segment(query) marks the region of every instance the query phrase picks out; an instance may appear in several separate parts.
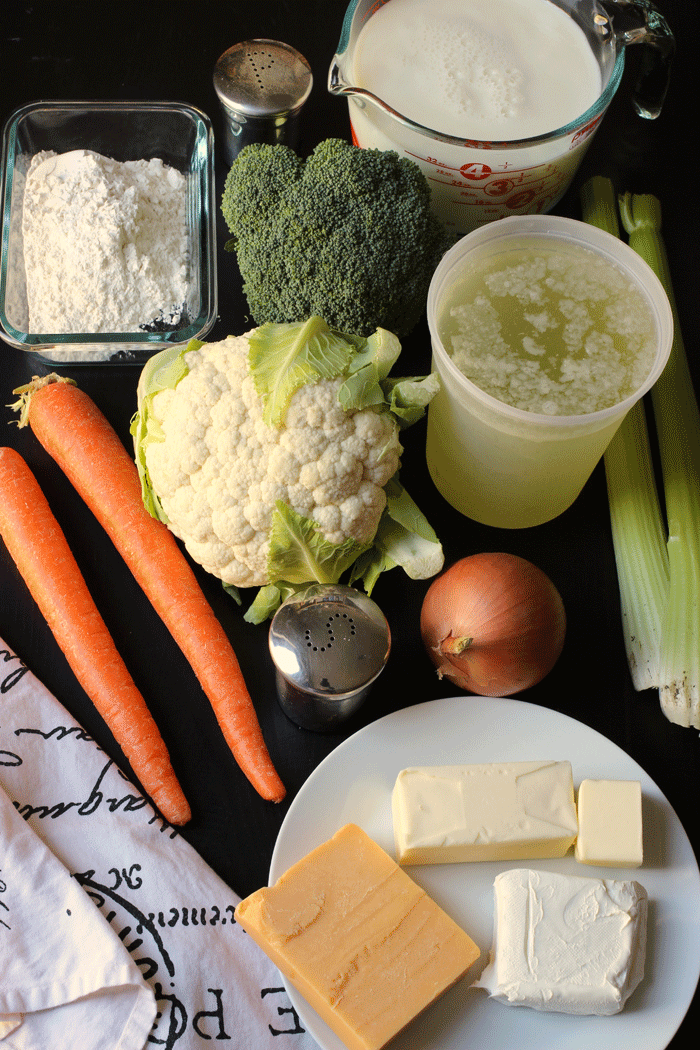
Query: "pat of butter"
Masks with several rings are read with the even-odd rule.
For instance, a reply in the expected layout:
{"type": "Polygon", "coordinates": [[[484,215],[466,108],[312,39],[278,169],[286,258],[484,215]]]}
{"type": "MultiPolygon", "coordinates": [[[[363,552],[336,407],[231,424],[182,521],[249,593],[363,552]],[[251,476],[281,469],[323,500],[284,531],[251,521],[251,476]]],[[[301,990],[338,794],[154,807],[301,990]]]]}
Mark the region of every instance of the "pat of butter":
{"type": "Polygon", "coordinates": [[[610,1015],[619,1012],[644,976],[648,900],[645,889],[637,882],[596,879],[525,869],[512,869],[497,876],[494,883],[495,904],[494,937],[488,965],[474,986],[487,989],[493,998],[511,1005],[528,1006],[537,1010],[578,1014],[610,1015]]]}
{"type": "Polygon", "coordinates": [[[399,864],[444,863],[562,857],[575,841],[578,828],[574,796],[571,763],[562,761],[532,761],[475,765],[407,768],[399,773],[392,794],[392,806],[396,854],[399,864]]]}
{"type": "Polygon", "coordinates": [[[632,868],[641,866],[643,858],[642,804],[641,785],[639,781],[603,780],[584,780],[578,789],[578,810],[579,830],[575,848],[575,858],[582,864],[632,868]]]}
{"type": "Polygon", "coordinates": [[[235,918],[350,1050],[378,1050],[465,974],[480,953],[472,939],[358,826],[349,824],[286,871],[272,887],[260,889],[241,902],[235,912],[235,918]]]}

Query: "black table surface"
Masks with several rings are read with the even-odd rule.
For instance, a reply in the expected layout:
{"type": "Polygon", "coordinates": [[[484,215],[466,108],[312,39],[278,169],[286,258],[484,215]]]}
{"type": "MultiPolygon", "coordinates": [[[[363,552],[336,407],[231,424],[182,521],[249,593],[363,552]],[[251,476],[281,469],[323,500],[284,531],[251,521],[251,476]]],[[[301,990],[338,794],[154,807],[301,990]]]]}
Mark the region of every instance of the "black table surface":
{"type": "MultiPolygon", "coordinates": [[[[339,732],[327,735],[297,729],[278,707],[265,625],[250,626],[216,580],[197,569],[200,582],[238,652],[272,756],[289,792],[283,804],[265,803],[250,787],[228,753],[206,701],[187,664],[95,520],[29,430],[10,425],[14,413],[6,408],[2,443],[20,450],[45,490],[119,648],[159,723],[194,815],[183,835],[234,890],[244,896],[265,883],[279,826],[297,792],[321,760],[358,728],[397,709],[457,692],[447,680],[438,680],[420,642],[419,611],[428,583],[410,581],[399,569],[383,575],[372,594],[392,626],[390,661],[361,712],[339,732]]],[[[326,79],[345,11],[345,0],[160,0],[105,3],[14,0],[2,13],[0,68],[0,122],[22,105],[40,99],[178,100],[199,107],[211,117],[219,145],[224,135],[211,74],[218,56],[235,42],[258,37],[283,40],[300,50],[313,66],[314,86],[301,118],[299,153],[307,154],[323,137],[350,137],[347,104],[327,94],[326,79]]],[[[473,552],[504,550],[529,558],[549,574],[561,592],[569,619],[564,653],[547,679],[518,698],[572,716],[614,741],[645,769],[670,801],[698,852],[697,799],[700,744],[697,731],[672,725],[662,713],[656,692],[635,693],[626,664],[603,468],[600,464],[574,505],[554,522],[530,530],[510,531],[479,526],[456,513],[435,490],[424,464],[424,420],[406,433],[403,480],[440,535],[448,563],[473,552]]],[[[662,200],[665,236],[685,343],[698,389],[700,193],[690,152],[697,123],[697,68],[693,65],[700,23],[696,0],[658,0],[679,44],[670,89],[660,119],[646,122],[635,114],[628,98],[639,49],[630,47],[624,80],[572,186],[555,212],[578,218],[580,183],[593,173],[612,176],[618,189],[654,193],[662,200]]],[[[126,768],[118,747],[78,685],[3,547],[0,551],[0,634],[114,760],[126,768]]],[[[136,398],[137,367],[64,368],[98,403],[127,445],[136,398]]],[[[219,315],[209,339],[243,333],[249,326],[234,257],[222,250],[227,232],[218,214],[219,315]]],[[[0,405],[12,402],[12,390],[37,371],[29,356],[0,344],[0,405]]],[[[431,362],[427,326],[423,321],[405,341],[401,372],[427,371],[431,362]]],[[[692,1019],[699,1017],[698,994],[671,1047],[689,1047],[692,1019]]],[[[216,158],[217,199],[227,170],[221,147],[216,158]]],[[[687,934],[698,937],[697,923],[687,934]]]]}

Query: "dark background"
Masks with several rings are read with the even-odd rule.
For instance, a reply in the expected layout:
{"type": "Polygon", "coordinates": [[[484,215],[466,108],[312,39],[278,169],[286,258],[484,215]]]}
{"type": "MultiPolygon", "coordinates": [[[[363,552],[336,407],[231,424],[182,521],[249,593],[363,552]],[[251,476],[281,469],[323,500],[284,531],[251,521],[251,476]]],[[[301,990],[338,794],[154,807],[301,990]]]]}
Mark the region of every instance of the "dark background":
{"type": "MultiPolygon", "coordinates": [[[[400,707],[455,693],[455,686],[438,681],[419,641],[419,610],[428,583],[411,582],[399,569],[383,575],[372,594],[389,619],[394,639],[389,664],[361,715],[341,733],[326,736],[303,731],[289,723],[277,705],[265,626],[250,626],[214,578],[197,571],[203,587],[235,646],[255,702],[271,754],[289,791],[282,805],[263,803],[234,765],[191,670],[94,519],[29,431],[9,424],[14,415],[6,409],[1,440],[21,451],[45,490],[119,648],[159,723],[194,815],[183,834],[234,890],[243,896],[266,883],[274,840],[291,800],[320,760],[355,729],[400,707]]],[[[313,66],[314,88],[302,115],[298,150],[304,154],[329,134],[349,138],[347,104],[327,94],[326,79],[346,7],[344,0],[152,0],[104,3],[13,0],[3,11],[0,46],[0,123],[20,106],[39,99],[175,99],[201,108],[212,118],[219,144],[223,139],[219,108],[211,73],[218,56],[235,42],[259,36],[283,40],[299,49],[313,66]]],[[[698,850],[698,732],[670,724],[660,710],[657,693],[634,693],[625,660],[603,468],[599,466],[573,507],[552,523],[516,533],[479,526],[454,512],[434,489],[424,465],[424,421],[406,433],[403,480],[438,532],[449,563],[472,552],[506,550],[527,557],[548,573],[562,594],[568,613],[567,641],[561,658],[546,680],[519,698],[563,712],[604,733],[640,763],[669,799],[698,850]]],[[[589,151],[577,179],[555,212],[579,218],[579,186],[592,173],[613,176],[618,189],[654,193],[662,200],[665,236],[685,343],[698,390],[698,287],[700,219],[696,153],[698,4],[694,0],[658,0],[679,45],[666,104],[658,121],[642,121],[632,110],[628,94],[640,49],[630,47],[624,81],[589,151]]],[[[0,553],[0,634],[108,753],[125,767],[118,748],[78,685],[4,549],[0,553]]],[[[137,368],[63,368],[94,398],[130,448],[129,421],[136,405],[137,368]]],[[[227,231],[218,214],[219,317],[210,340],[249,328],[234,257],[223,252],[227,231]]],[[[13,389],[37,371],[29,356],[0,344],[0,406],[11,402],[13,389]]],[[[401,373],[427,371],[431,362],[427,327],[423,322],[404,343],[401,373]]],[[[690,1046],[689,1029],[698,1012],[697,998],[672,1047],[690,1046]]],[[[217,154],[217,201],[227,172],[221,147],[217,154]]]]}

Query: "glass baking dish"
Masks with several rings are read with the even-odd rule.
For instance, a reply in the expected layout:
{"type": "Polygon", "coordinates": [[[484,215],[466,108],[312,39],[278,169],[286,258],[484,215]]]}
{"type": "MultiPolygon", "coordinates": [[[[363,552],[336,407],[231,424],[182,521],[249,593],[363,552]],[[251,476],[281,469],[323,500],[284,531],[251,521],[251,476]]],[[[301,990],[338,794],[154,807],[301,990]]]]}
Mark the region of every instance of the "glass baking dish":
{"type": "Polygon", "coordinates": [[[211,122],[203,112],[181,103],[163,101],[127,102],[69,101],[37,101],[19,108],[6,123],[2,142],[2,236],[0,282],[0,334],[8,343],[52,364],[138,364],[167,346],[185,345],[193,338],[203,338],[215,322],[217,311],[216,240],[214,205],[214,146],[211,122]],[[186,255],[187,291],[184,308],[176,322],[155,324],[146,319],[138,331],[98,333],[84,332],[59,333],[30,331],[21,225],[24,183],[32,156],[43,151],[61,153],[85,148],[120,162],[157,158],[184,174],[186,181],[187,250],[186,255]]]}

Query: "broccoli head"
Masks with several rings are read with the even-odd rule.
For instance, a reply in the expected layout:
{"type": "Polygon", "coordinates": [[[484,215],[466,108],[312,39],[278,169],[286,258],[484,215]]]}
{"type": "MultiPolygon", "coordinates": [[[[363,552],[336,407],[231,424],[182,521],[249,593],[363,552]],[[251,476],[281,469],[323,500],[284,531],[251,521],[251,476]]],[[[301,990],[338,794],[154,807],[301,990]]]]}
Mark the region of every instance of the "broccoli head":
{"type": "Polygon", "coordinates": [[[256,323],[301,321],[315,314],[335,329],[365,337],[380,326],[402,337],[412,329],[424,310],[431,275],[449,243],[443,228],[430,211],[430,189],[418,165],[393,151],[365,150],[340,139],[325,139],[305,160],[285,145],[252,144],[242,149],[228,173],[222,200],[222,212],[232,237],[225,247],[236,254],[249,308],[256,323]]]}

